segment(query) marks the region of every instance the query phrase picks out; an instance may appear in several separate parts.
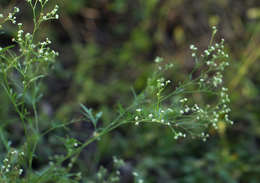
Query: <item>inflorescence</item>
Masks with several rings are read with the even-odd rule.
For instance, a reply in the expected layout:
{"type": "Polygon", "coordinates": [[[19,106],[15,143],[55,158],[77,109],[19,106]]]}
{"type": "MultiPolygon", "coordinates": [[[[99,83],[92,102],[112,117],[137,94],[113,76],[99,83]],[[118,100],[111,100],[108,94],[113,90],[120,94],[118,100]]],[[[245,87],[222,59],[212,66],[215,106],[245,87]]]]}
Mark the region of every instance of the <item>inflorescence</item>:
{"type": "MultiPolygon", "coordinates": [[[[229,113],[231,110],[229,107],[230,100],[228,94],[228,89],[223,86],[223,72],[229,64],[226,59],[229,57],[224,48],[224,39],[222,39],[220,43],[215,43],[215,45],[209,45],[208,49],[204,50],[199,58],[198,49],[195,45],[190,45],[190,50],[195,61],[193,74],[195,72],[199,73],[197,77],[191,75],[190,79],[189,79],[178,86],[174,86],[171,80],[167,80],[161,76],[163,72],[171,68],[174,65],[170,64],[162,65],[163,59],[158,56],[155,60],[157,70],[152,78],[149,78],[146,91],[146,102],[142,102],[134,112],[135,113],[134,120],[135,125],[139,125],[141,123],[156,123],[167,126],[171,129],[174,135],[174,139],[184,138],[190,135],[192,138],[197,137],[202,138],[204,142],[209,136],[207,129],[211,128],[218,129],[218,123],[234,124],[229,118],[229,113]],[[206,100],[210,100],[210,104],[203,105],[203,103],[199,104],[194,98],[194,95],[199,95],[206,100]],[[166,90],[169,85],[172,91],[166,90]]],[[[217,31],[215,27],[213,27],[213,38],[217,31]]]]}

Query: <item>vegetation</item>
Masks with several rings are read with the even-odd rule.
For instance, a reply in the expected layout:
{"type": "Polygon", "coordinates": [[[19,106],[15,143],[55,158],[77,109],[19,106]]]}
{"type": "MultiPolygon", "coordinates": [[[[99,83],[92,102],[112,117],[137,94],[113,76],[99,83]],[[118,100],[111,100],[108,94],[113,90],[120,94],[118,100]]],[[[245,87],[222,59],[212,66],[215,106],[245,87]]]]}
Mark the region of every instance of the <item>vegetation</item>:
{"type": "MultiPolygon", "coordinates": [[[[67,14],[58,15],[59,6],[45,0],[28,0],[20,7],[15,7],[11,13],[6,11],[0,15],[2,34],[0,49],[1,99],[1,144],[0,149],[1,155],[0,182],[139,182],[215,182],[235,182],[241,180],[252,182],[258,180],[257,167],[258,156],[242,150],[241,147],[250,145],[249,141],[236,142],[233,146],[226,132],[227,125],[234,124],[230,117],[231,108],[235,110],[232,118],[242,119],[240,104],[236,102],[238,84],[248,69],[258,58],[257,53],[250,57],[239,67],[238,76],[232,80],[230,85],[225,84],[232,75],[224,72],[231,59],[224,45],[224,39],[218,38],[217,28],[213,25],[212,34],[204,50],[192,44],[189,47],[191,56],[188,64],[175,61],[164,53],[156,53],[166,58],[156,57],[153,64],[143,61],[145,53],[151,52],[153,40],[149,40],[146,32],[152,14],[160,4],[150,1],[139,5],[145,7],[138,26],[129,32],[122,27],[114,27],[113,32],[119,39],[128,34],[129,39],[125,41],[123,46],[115,42],[110,48],[103,44],[90,40],[86,33],[86,43],[80,43],[67,14]],[[65,44],[59,48],[58,35],[48,38],[43,37],[43,29],[51,31],[49,20],[56,21],[52,25],[59,27],[58,18],[71,38],[73,45],[68,52],[65,44]],[[30,8],[33,22],[31,30],[27,20],[20,9],[30,8]],[[76,66],[66,64],[66,58],[77,59],[76,66]],[[210,136],[215,137],[205,143],[210,136]],[[127,162],[115,157],[123,157],[127,162]],[[112,156],[114,166],[110,165],[112,156]],[[247,159],[253,163],[247,165],[247,159]],[[151,171],[157,172],[152,177],[151,171]],[[56,51],[55,47],[59,49],[60,54],[56,51]],[[171,178],[172,173],[177,176],[171,178]],[[228,94],[231,93],[231,101],[228,94]],[[206,172],[200,170],[206,168],[206,172]]],[[[87,7],[92,5],[79,1],[76,4],[67,2],[61,6],[73,17],[83,4],[87,7]]],[[[126,11],[127,3],[111,2],[107,7],[110,11],[120,15],[126,11]]],[[[93,25],[89,21],[99,16],[95,7],[86,10],[87,25],[89,30],[93,25]]],[[[184,43],[184,33],[181,27],[177,27],[174,33],[176,44],[180,46],[184,43]]],[[[258,44],[252,37],[252,45],[248,49],[248,53],[258,44]]],[[[237,66],[231,62],[230,71],[237,66]]],[[[210,20],[216,25],[217,18],[210,20]]],[[[156,55],[146,56],[148,60],[156,55]]]]}

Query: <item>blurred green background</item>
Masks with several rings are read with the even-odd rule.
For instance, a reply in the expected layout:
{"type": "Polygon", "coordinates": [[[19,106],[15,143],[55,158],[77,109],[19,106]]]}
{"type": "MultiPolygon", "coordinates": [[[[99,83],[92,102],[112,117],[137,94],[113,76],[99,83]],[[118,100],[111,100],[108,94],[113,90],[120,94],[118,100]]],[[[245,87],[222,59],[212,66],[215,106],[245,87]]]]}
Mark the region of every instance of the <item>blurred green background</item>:
{"type": "MultiPolygon", "coordinates": [[[[110,168],[113,155],[121,157],[127,162],[124,172],[124,182],[132,182],[129,172],[136,168],[144,178],[146,182],[157,183],[224,183],[260,183],[260,41],[260,0],[254,0],[109,0],[72,0],[58,1],[54,0],[49,2],[49,8],[58,3],[60,7],[60,20],[44,24],[37,39],[48,37],[53,43],[52,47],[60,53],[54,68],[44,82],[44,95],[39,107],[43,128],[62,121],[66,122],[71,119],[81,116],[80,112],[79,103],[83,103],[95,110],[100,110],[104,111],[103,123],[108,122],[115,117],[118,102],[126,106],[132,102],[131,86],[139,93],[145,86],[147,77],[151,74],[153,61],[156,56],[161,56],[168,62],[174,63],[176,69],[171,75],[176,84],[188,74],[192,67],[192,59],[189,45],[194,44],[202,50],[207,48],[211,33],[211,26],[216,25],[219,29],[217,40],[225,37],[227,50],[230,55],[230,65],[225,74],[225,84],[228,88],[231,99],[232,119],[235,123],[232,127],[221,126],[219,132],[210,131],[211,137],[206,143],[199,140],[174,140],[170,131],[159,126],[125,126],[104,137],[99,141],[92,144],[82,152],[78,166],[82,170],[83,175],[90,177],[94,175],[100,165],[110,168]]],[[[69,127],[68,131],[58,130],[42,139],[37,151],[38,158],[34,163],[34,168],[39,169],[47,162],[49,156],[62,151],[62,146],[56,136],[72,135],[82,141],[92,135],[93,129],[89,123],[82,121],[69,127]]],[[[1,133],[9,136],[15,147],[22,143],[22,128],[18,126],[14,127],[17,121],[10,104],[2,90],[0,90],[0,105],[1,133]]],[[[7,12],[14,6],[20,7],[21,11],[17,17],[18,21],[24,23],[28,32],[32,29],[31,11],[23,0],[0,0],[0,12],[7,12]]],[[[8,34],[1,37],[1,44],[9,44],[12,37],[13,27],[8,25],[4,28],[8,34]]],[[[1,155],[5,151],[0,144],[1,155]]]]}

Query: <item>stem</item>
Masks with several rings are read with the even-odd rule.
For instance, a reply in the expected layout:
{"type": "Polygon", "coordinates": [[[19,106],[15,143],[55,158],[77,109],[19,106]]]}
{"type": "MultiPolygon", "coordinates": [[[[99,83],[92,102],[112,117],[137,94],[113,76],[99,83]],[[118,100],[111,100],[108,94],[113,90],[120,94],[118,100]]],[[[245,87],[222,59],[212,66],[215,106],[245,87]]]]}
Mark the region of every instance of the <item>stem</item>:
{"type": "MultiPolygon", "coordinates": [[[[73,153],[69,154],[59,161],[58,160],[57,164],[60,165],[65,161],[73,156],[78,156],[81,151],[90,144],[95,141],[102,137],[113,130],[122,125],[125,124],[133,122],[134,121],[128,121],[126,122],[119,123],[114,126],[110,128],[107,128],[112,125],[110,125],[103,130],[105,131],[103,131],[97,135],[96,135],[89,139],[81,146],[76,150],[73,153]]],[[[42,174],[35,183],[39,182],[41,181],[41,177],[42,177],[50,172],[53,168],[57,168],[56,166],[54,167],[52,167],[48,169],[45,173],[46,174],[42,174]]]]}
{"type": "Polygon", "coordinates": [[[35,127],[38,133],[39,131],[39,121],[37,109],[36,104],[36,99],[37,101],[36,97],[37,93],[35,90],[37,89],[36,86],[35,81],[34,83],[34,87],[33,100],[32,105],[34,113],[35,121],[35,127]]]}
{"type": "Polygon", "coordinates": [[[128,122],[124,122],[115,124],[116,125],[109,128],[106,128],[101,132],[97,134],[88,140],[75,151],[73,153],[69,154],[60,161],[57,163],[60,164],[71,157],[76,155],[76,156],[86,147],[93,142],[99,139],[108,133],[112,131],[122,125],[133,122],[134,121],[126,121],[128,122]]]}
{"type": "Polygon", "coordinates": [[[19,117],[21,120],[23,124],[23,126],[25,130],[25,134],[27,135],[27,130],[25,122],[25,117],[23,113],[22,113],[18,107],[16,102],[14,98],[12,96],[11,91],[10,93],[11,89],[10,86],[9,86],[7,78],[7,75],[4,71],[4,82],[3,86],[11,102],[15,108],[16,112],[18,113],[19,117]]]}
{"type": "Polygon", "coordinates": [[[65,124],[58,125],[54,127],[48,129],[40,135],[42,136],[42,137],[46,135],[52,131],[59,128],[62,128],[71,124],[82,121],[84,119],[76,119],[78,120],[73,120],[65,124]]]}
{"type": "Polygon", "coordinates": [[[215,36],[217,32],[217,29],[213,29],[212,36],[211,34],[211,39],[209,45],[209,47],[211,47],[215,36]]]}
{"type": "MultiPolygon", "coordinates": [[[[69,154],[58,162],[56,163],[59,165],[60,165],[66,160],[72,157],[73,156],[78,156],[81,151],[90,144],[96,140],[97,140],[113,130],[122,125],[125,124],[130,123],[135,121],[129,121],[118,123],[118,122],[131,108],[135,106],[135,102],[132,102],[134,103],[125,110],[127,111],[125,111],[121,114],[106,127],[105,127],[103,131],[97,135],[96,135],[89,139],[80,147],[75,151],[73,153],[69,154]]],[[[36,183],[41,181],[41,177],[42,177],[46,174],[47,174],[51,171],[53,167],[50,167],[46,172],[39,177],[36,183]]],[[[43,135],[45,135],[51,131],[57,128],[64,126],[65,125],[60,125],[60,126],[52,128],[43,133],[43,135]]],[[[137,98],[136,100],[138,100],[137,98]]],[[[69,124],[71,124],[70,122],[69,124]]]]}
{"type": "MultiPolygon", "coordinates": [[[[34,5],[30,2],[31,7],[33,12],[33,17],[34,27],[32,35],[32,39],[33,41],[36,32],[39,28],[41,22],[38,20],[37,22],[36,8],[38,1],[39,0],[36,0],[34,5]]],[[[40,15],[41,15],[43,8],[43,6],[41,6],[40,15]]]]}

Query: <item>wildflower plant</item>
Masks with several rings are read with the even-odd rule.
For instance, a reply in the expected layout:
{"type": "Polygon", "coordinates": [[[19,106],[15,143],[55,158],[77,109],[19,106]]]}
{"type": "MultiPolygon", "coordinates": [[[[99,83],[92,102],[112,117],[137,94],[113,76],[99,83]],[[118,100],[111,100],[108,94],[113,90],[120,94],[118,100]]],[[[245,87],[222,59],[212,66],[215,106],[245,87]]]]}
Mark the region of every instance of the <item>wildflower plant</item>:
{"type": "MultiPolygon", "coordinates": [[[[194,68],[186,80],[178,84],[170,79],[164,77],[165,72],[174,68],[173,64],[166,63],[162,58],[158,57],[155,60],[155,69],[151,77],[148,79],[146,88],[139,94],[134,93],[134,98],[133,103],[127,107],[119,106],[118,116],[104,127],[100,122],[102,116],[102,112],[95,112],[81,103],[82,119],[91,122],[94,128],[93,135],[88,139],[82,142],[74,138],[68,137],[59,137],[67,151],[63,154],[52,156],[48,164],[40,170],[33,170],[32,165],[34,158],[37,158],[36,150],[40,140],[45,135],[58,128],[62,128],[75,122],[76,120],[61,124],[46,130],[41,128],[41,120],[38,114],[38,105],[42,95],[42,84],[41,80],[47,75],[56,58],[58,53],[50,48],[51,41],[47,38],[43,41],[37,41],[35,37],[40,28],[41,24],[47,21],[59,18],[57,4],[52,11],[46,13],[45,10],[48,0],[25,0],[32,10],[34,27],[31,32],[25,32],[23,24],[17,21],[16,14],[19,13],[19,8],[15,7],[12,13],[6,15],[0,14],[0,29],[4,23],[9,22],[17,26],[16,34],[12,40],[14,44],[4,47],[0,47],[0,79],[1,85],[9,99],[23,127],[25,135],[25,143],[15,149],[11,148],[7,137],[3,136],[2,141],[6,148],[7,154],[1,163],[0,172],[0,182],[26,182],[35,183],[53,182],[72,183],[77,182],[83,177],[80,172],[73,173],[72,169],[81,151],[91,143],[109,133],[113,130],[123,125],[130,124],[140,127],[147,124],[156,124],[164,126],[172,131],[173,139],[186,138],[200,138],[205,141],[209,136],[208,130],[211,128],[218,130],[218,123],[234,124],[229,118],[230,109],[229,104],[228,90],[223,85],[223,73],[227,64],[228,55],[225,51],[223,38],[220,43],[213,43],[217,30],[214,26],[211,40],[207,49],[200,55],[196,46],[192,45],[190,47],[194,61],[194,68]],[[66,166],[63,162],[69,162],[66,166]],[[210,103],[203,103],[208,100],[210,103]]],[[[117,169],[114,174],[108,175],[106,169],[101,168],[97,174],[96,181],[101,182],[118,182],[120,179],[120,173],[117,169]]],[[[117,168],[123,165],[122,161],[115,158],[114,162],[117,168]]],[[[133,174],[138,183],[144,182],[135,171],[133,174]]]]}
{"type": "Polygon", "coordinates": [[[156,70],[151,78],[149,78],[146,89],[140,96],[142,98],[137,105],[137,109],[134,111],[135,115],[134,122],[137,126],[141,123],[156,123],[168,126],[172,131],[175,139],[189,136],[193,138],[198,137],[202,138],[204,142],[209,136],[207,130],[212,127],[218,130],[218,122],[232,124],[234,123],[229,118],[230,107],[229,109],[228,105],[230,101],[227,91],[229,90],[223,86],[223,74],[225,67],[229,65],[227,61],[228,55],[225,51],[224,46],[224,39],[222,39],[220,43],[213,44],[214,37],[217,31],[216,27],[213,27],[212,39],[211,40],[208,48],[198,57],[198,48],[191,44],[190,47],[194,61],[194,68],[185,81],[178,85],[174,86],[173,82],[163,77],[164,72],[172,68],[173,64],[164,64],[163,59],[159,57],[155,59],[156,66],[156,70]],[[207,101],[209,97],[211,103],[203,104],[201,101],[207,101]],[[196,101],[196,97],[201,99],[196,101]]]}

